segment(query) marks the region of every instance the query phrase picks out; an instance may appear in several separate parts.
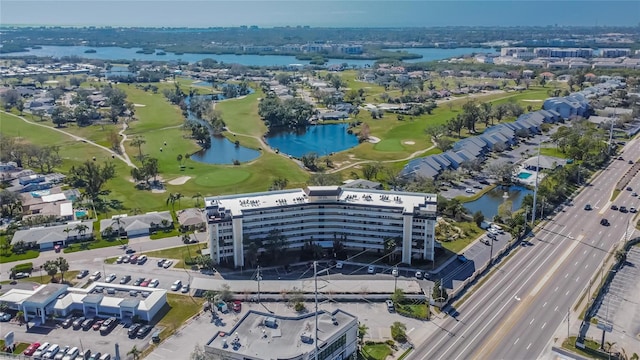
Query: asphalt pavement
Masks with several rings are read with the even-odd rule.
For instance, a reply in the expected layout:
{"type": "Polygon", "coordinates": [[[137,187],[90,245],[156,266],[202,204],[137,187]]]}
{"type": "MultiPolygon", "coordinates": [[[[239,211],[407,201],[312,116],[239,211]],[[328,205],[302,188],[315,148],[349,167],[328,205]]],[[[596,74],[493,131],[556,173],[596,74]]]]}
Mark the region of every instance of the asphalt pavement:
{"type": "MultiPolygon", "coordinates": [[[[626,162],[614,160],[573,200],[573,205],[567,207],[541,228],[537,229],[531,246],[520,247],[510,260],[496,267],[491,277],[457,308],[452,310],[456,317],[447,318],[433,336],[417,347],[409,359],[537,359],[553,342],[553,334],[560,325],[566,326],[566,315],[588,284],[589,278],[596,272],[611,249],[633,233],[633,214],[611,210],[609,199],[616,183],[631,166],[626,162]],[[599,223],[604,216],[612,223],[607,228],[599,223]],[[583,209],[587,203],[594,208],[590,211],[583,209]]],[[[631,191],[623,191],[616,200],[616,204],[639,207],[640,200],[631,196],[631,191]]],[[[635,159],[640,158],[640,143],[634,139],[625,148],[625,159],[635,159]]],[[[630,186],[640,188],[640,179],[635,177],[630,186]]]]}

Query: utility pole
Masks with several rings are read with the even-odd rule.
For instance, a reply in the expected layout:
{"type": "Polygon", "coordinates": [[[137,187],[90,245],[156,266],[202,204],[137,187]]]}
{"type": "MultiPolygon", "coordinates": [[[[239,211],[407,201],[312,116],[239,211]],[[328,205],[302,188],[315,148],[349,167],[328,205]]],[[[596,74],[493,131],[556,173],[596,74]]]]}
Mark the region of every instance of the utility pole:
{"type": "Polygon", "coordinates": [[[533,205],[532,214],[531,227],[532,232],[533,230],[535,225],[536,209],[537,197],[538,187],[538,183],[540,168],[540,156],[542,140],[540,140],[538,146],[536,171],[534,192],[533,205]]]}
{"type": "Polygon", "coordinates": [[[318,360],[318,349],[319,351],[318,344],[318,299],[317,276],[317,261],[314,261],[313,265],[314,267],[314,284],[315,290],[314,288],[315,306],[315,337],[314,341],[315,347],[315,360],[318,360]]]}
{"type": "Polygon", "coordinates": [[[257,274],[258,290],[258,295],[257,300],[258,298],[258,303],[260,303],[260,286],[261,276],[260,271],[260,267],[258,264],[257,269],[257,274]]]}
{"type": "Polygon", "coordinates": [[[492,266],[493,260],[493,255],[492,257],[493,251],[493,246],[494,240],[493,238],[489,238],[490,244],[490,255],[489,266],[492,266]]]}
{"type": "Polygon", "coordinates": [[[398,270],[397,264],[396,266],[394,266],[395,273],[394,278],[394,294],[397,289],[397,280],[399,275],[398,270]]]}
{"type": "Polygon", "coordinates": [[[570,336],[570,307],[568,307],[567,314],[567,338],[571,337],[570,336]]]}

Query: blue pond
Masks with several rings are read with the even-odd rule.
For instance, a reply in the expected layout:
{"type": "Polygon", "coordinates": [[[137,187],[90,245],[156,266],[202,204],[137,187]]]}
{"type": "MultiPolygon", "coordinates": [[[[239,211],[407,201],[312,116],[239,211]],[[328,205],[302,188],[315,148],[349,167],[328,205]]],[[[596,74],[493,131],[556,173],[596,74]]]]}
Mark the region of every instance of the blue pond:
{"type": "MultiPolygon", "coordinates": [[[[241,146],[237,146],[233,143],[224,137],[211,135],[211,146],[192,154],[190,158],[196,161],[213,164],[233,164],[235,160],[242,162],[247,162],[255,159],[261,155],[259,151],[241,146]]],[[[205,122],[201,119],[196,118],[189,110],[187,119],[198,122],[203,123],[205,122]]],[[[185,100],[187,104],[191,101],[188,96],[185,100]]]]}
{"type": "MultiPolygon", "coordinates": [[[[505,188],[498,186],[480,197],[479,199],[464,204],[464,207],[472,214],[478,211],[482,212],[486,219],[492,219],[498,212],[498,208],[505,200],[504,196],[505,188]]],[[[529,194],[533,195],[533,191],[525,187],[513,185],[507,189],[508,200],[512,201],[514,211],[521,208],[522,202],[525,195],[529,194]]]]}
{"type": "Polygon", "coordinates": [[[314,152],[321,156],[329,155],[331,153],[343,151],[356,146],[359,144],[357,135],[347,133],[348,123],[341,123],[339,124],[313,125],[305,128],[301,128],[293,130],[287,129],[275,129],[270,131],[266,138],[266,142],[273,148],[278,150],[283,153],[299,158],[308,153],[314,152]]]}

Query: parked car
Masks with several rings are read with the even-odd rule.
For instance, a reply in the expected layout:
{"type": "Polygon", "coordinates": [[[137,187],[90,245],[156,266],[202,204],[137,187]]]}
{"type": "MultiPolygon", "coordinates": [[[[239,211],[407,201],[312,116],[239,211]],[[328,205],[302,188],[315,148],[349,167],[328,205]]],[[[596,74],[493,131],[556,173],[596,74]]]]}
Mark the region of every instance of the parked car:
{"type": "Polygon", "coordinates": [[[178,290],[182,287],[182,284],[181,280],[177,280],[173,282],[170,289],[173,291],[177,291],[178,290]]]}
{"type": "Polygon", "coordinates": [[[131,255],[129,259],[129,263],[134,264],[136,264],[138,260],[138,256],[136,255],[131,255]]]}
{"type": "Polygon", "coordinates": [[[150,280],[145,280],[138,286],[144,287],[148,287],[150,282],[150,280]]]}
{"type": "Polygon", "coordinates": [[[86,270],[82,270],[77,274],[76,278],[78,279],[81,279],[85,277],[89,274],[89,270],[88,270],[84,269],[86,270]]]}
{"type": "Polygon", "coordinates": [[[335,266],[337,270],[338,269],[342,269],[344,267],[344,263],[342,261],[338,261],[335,266]]]}
{"type": "Polygon", "coordinates": [[[104,320],[101,319],[96,321],[95,322],[92,327],[93,330],[95,331],[99,330],[102,325],[104,321],[104,320]]]}
{"type": "Polygon", "coordinates": [[[81,326],[83,330],[87,330],[91,328],[93,324],[96,320],[97,319],[91,318],[86,318],[81,325],[81,326]]]}
{"type": "Polygon", "coordinates": [[[97,281],[101,276],[101,272],[99,271],[95,271],[89,278],[89,280],[93,281],[97,281]]]}
{"type": "Polygon", "coordinates": [[[143,325],[137,332],[136,336],[141,339],[147,336],[152,329],[153,327],[150,325],[143,325]]]}
{"type": "Polygon", "coordinates": [[[486,245],[491,245],[491,240],[492,239],[484,238],[480,241],[486,245]]]}
{"type": "Polygon", "coordinates": [[[132,338],[132,337],[136,337],[137,335],[138,330],[142,327],[142,325],[138,323],[133,323],[129,328],[127,332],[129,337],[132,338]]]}
{"type": "Polygon", "coordinates": [[[163,267],[164,268],[166,269],[172,266],[173,265],[173,261],[172,260],[168,260],[164,262],[163,267]]]}
{"type": "Polygon", "coordinates": [[[77,317],[67,317],[61,324],[62,327],[65,328],[69,328],[72,324],[76,318],[77,317]]]}
{"type": "Polygon", "coordinates": [[[117,324],[118,320],[114,317],[110,317],[103,322],[99,330],[100,330],[101,334],[105,334],[111,331],[117,324]]]}
{"type": "Polygon", "coordinates": [[[395,309],[394,304],[392,300],[387,300],[385,301],[388,312],[392,313],[393,311],[394,313],[395,309]]]}
{"type": "Polygon", "coordinates": [[[72,325],[74,329],[77,329],[81,327],[83,322],[87,319],[83,316],[81,316],[73,321],[72,325]]]}
{"type": "Polygon", "coordinates": [[[416,271],[415,275],[416,279],[422,279],[423,275],[421,271],[416,271]]]}
{"type": "Polygon", "coordinates": [[[190,289],[190,288],[189,284],[185,284],[182,288],[181,293],[188,293],[190,289]]]}
{"type": "Polygon", "coordinates": [[[140,255],[142,256],[138,257],[137,263],[140,265],[143,265],[147,260],[148,259],[146,255],[140,255]]]}
{"type": "Polygon", "coordinates": [[[88,360],[91,355],[91,351],[92,350],[88,349],[80,353],[79,354],[76,358],[76,360],[88,360]]]}
{"type": "Polygon", "coordinates": [[[100,356],[99,360],[111,360],[111,355],[109,353],[105,353],[100,356]]]}
{"type": "Polygon", "coordinates": [[[130,256],[128,255],[124,255],[122,258],[122,262],[125,263],[129,263],[130,261],[130,256]]]}
{"type": "Polygon", "coordinates": [[[0,322],[9,322],[7,321],[11,320],[12,316],[10,313],[2,312],[0,312],[0,322]]]}
{"type": "Polygon", "coordinates": [[[116,259],[116,263],[120,264],[121,263],[123,262],[123,258],[125,257],[122,256],[118,256],[116,259]]]}
{"type": "Polygon", "coordinates": [[[99,360],[101,355],[103,355],[99,352],[94,352],[96,353],[91,354],[88,359],[89,360],[99,360]]]}
{"type": "Polygon", "coordinates": [[[162,267],[163,266],[165,261],[167,261],[167,259],[163,258],[164,259],[159,259],[157,262],[157,266],[160,267],[162,267]]]}
{"type": "Polygon", "coordinates": [[[39,358],[43,356],[51,344],[48,342],[44,342],[46,343],[43,343],[34,351],[33,356],[35,358],[39,358]]]}
{"type": "Polygon", "coordinates": [[[131,279],[131,276],[130,275],[126,275],[122,277],[120,281],[120,284],[124,284],[128,283],[131,279]]]}
{"type": "Polygon", "coordinates": [[[145,278],[141,277],[141,278],[136,279],[134,283],[132,284],[135,286],[140,286],[141,283],[145,281],[145,278]]]}
{"type": "Polygon", "coordinates": [[[149,282],[148,287],[154,288],[158,287],[159,283],[159,280],[157,279],[153,279],[149,282]]]}
{"type": "Polygon", "coordinates": [[[242,304],[241,301],[237,300],[235,300],[232,307],[233,311],[238,312],[240,312],[242,308],[242,304]]]}
{"type": "Polygon", "coordinates": [[[114,281],[117,277],[115,273],[111,273],[105,280],[106,282],[110,283],[114,281]]]}
{"type": "Polygon", "coordinates": [[[72,347],[65,355],[62,360],[74,360],[79,354],[79,349],[76,347],[72,347]]]}
{"type": "Polygon", "coordinates": [[[465,192],[470,194],[474,194],[476,192],[471,188],[467,188],[466,187],[465,192]]]}
{"type": "Polygon", "coordinates": [[[55,356],[60,350],[60,348],[58,344],[54,344],[49,347],[48,347],[46,351],[42,357],[45,359],[53,359],[55,356]]]}
{"type": "Polygon", "coordinates": [[[370,265],[368,268],[367,272],[370,274],[374,274],[376,270],[375,267],[376,266],[370,265]]]}
{"type": "Polygon", "coordinates": [[[62,360],[66,354],[70,349],[70,345],[69,347],[68,345],[63,348],[60,349],[53,359],[56,360],[62,360]]]}
{"type": "Polygon", "coordinates": [[[35,351],[39,348],[41,344],[37,342],[33,342],[35,343],[31,343],[24,351],[23,354],[27,356],[29,356],[33,355],[35,351]]]}

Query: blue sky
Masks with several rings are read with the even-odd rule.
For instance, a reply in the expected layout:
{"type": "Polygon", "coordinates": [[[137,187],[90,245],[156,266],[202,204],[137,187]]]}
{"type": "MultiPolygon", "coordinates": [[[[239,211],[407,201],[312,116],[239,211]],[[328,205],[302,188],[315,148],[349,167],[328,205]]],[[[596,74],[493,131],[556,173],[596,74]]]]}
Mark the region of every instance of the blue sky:
{"type": "Polygon", "coordinates": [[[2,0],[0,4],[0,24],[35,25],[106,26],[180,26],[197,27],[255,25],[266,27],[292,25],[300,25],[336,27],[399,27],[462,26],[570,25],[575,26],[613,25],[634,26],[640,24],[640,0],[607,1],[595,0],[502,0],[498,1],[476,0],[443,0],[399,1],[377,0],[291,0],[287,1],[255,0],[249,1],[187,0],[2,0]]]}

